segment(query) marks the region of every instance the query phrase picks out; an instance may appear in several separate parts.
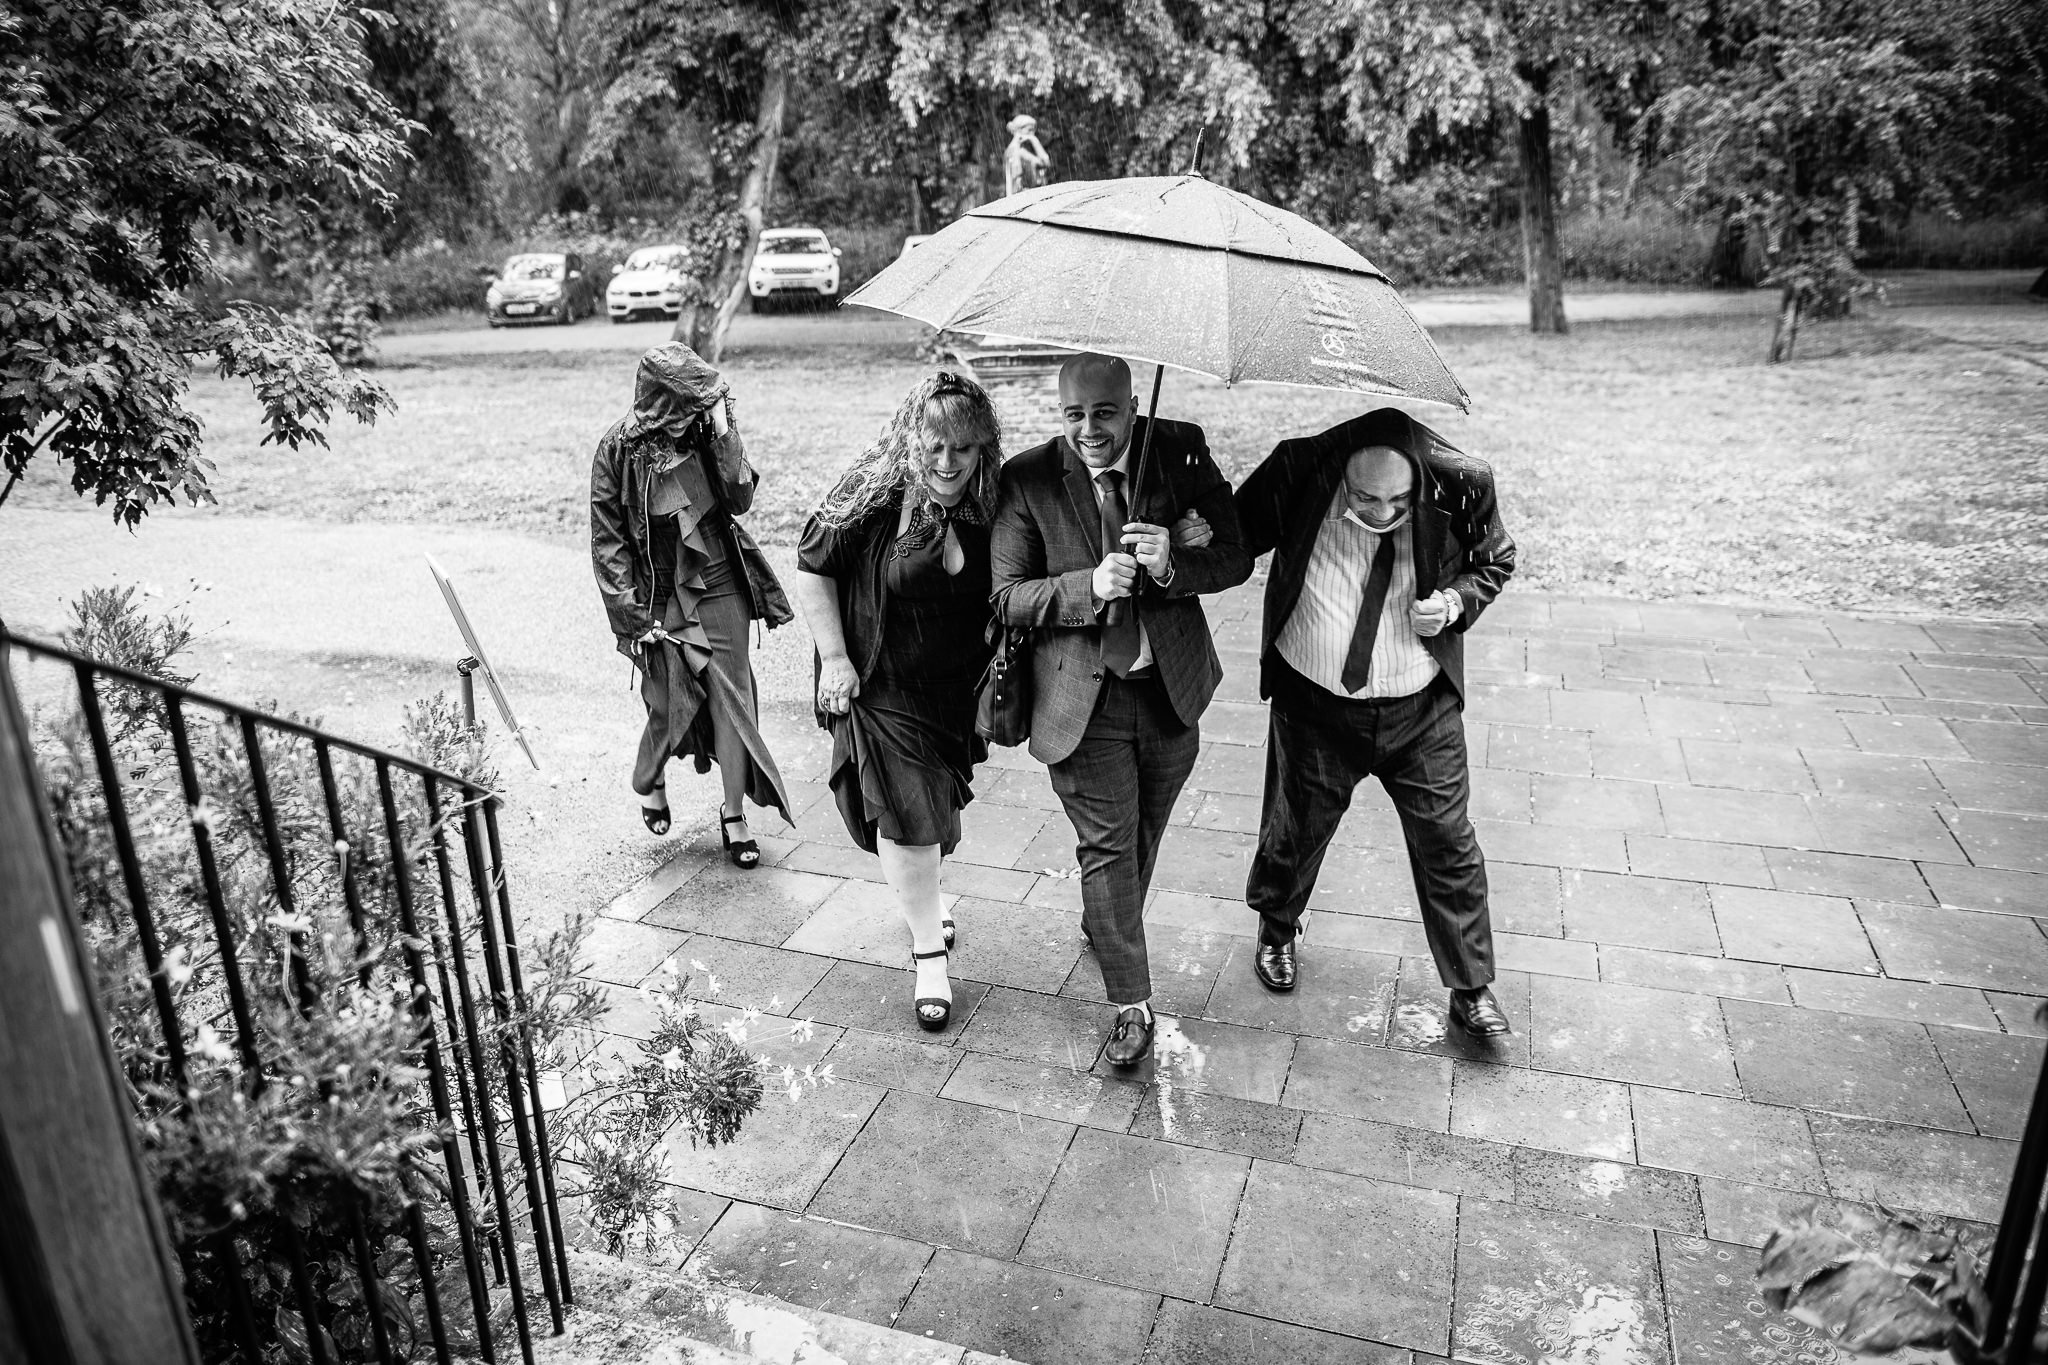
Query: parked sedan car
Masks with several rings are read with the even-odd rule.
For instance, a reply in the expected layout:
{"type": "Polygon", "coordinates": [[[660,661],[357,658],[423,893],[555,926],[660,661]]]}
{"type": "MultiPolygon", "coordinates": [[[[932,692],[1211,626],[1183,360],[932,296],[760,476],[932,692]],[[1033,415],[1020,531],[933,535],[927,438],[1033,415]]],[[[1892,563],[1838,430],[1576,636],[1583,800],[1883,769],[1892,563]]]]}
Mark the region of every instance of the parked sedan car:
{"type": "Polygon", "coordinates": [[[759,313],[774,299],[832,300],[839,293],[839,249],[832,246],[823,232],[815,228],[799,227],[764,231],[748,277],[751,308],[759,313]]]}
{"type": "Polygon", "coordinates": [[[573,253],[536,252],[510,256],[498,277],[490,282],[486,292],[487,318],[493,328],[509,322],[551,322],[566,326],[596,311],[595,293],[580,256],[573,253]]]}
{"type": "Polygon", "coordinates": [[[651,313],[670,318],[679,316],[689,253],[686,247],[677,244],[638,248],[617,268],[606,290],[606,309],[614,323],[623,323],[643,314],[651,313]]]}

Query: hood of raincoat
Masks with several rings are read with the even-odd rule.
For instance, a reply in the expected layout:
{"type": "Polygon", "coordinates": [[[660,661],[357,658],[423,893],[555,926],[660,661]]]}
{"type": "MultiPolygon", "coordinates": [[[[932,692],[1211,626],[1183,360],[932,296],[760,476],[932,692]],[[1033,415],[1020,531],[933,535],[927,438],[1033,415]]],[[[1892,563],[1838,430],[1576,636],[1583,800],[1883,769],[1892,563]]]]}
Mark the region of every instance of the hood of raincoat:
{"type": "Polygon", "coordinates": [[[636,375],[633,411],[621,434],[631,440],[661,433],[678,439],[715,402],[725,398],[729,387],[720,373],[683,342],[671,342],[648,350],[641,358],[636,375]]]}

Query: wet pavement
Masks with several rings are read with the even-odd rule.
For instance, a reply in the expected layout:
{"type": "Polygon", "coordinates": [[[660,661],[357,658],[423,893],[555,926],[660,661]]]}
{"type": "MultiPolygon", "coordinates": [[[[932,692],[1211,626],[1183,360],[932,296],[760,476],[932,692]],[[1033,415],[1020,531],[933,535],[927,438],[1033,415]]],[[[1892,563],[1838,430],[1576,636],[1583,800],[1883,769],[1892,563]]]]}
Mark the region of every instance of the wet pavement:
{"type": "Polygon", "coordinates": [[[673,1151],[691,1265],[747,1290],[1023,1361],[1235,1365],[1263,1362],[1814,1362],[1836,1358],[1824,1335],[1764,1310],[1752,1283],[1755,1252],[1784,1206],[1860,1202],[1981,1223],[1995,1222],[2041,1057],[2048,955],[2048,635],[2039,627],[1507,594],[1468,639],[1474,813],[1489,865],[1508,1039],[1480,1045],[1448,1026],[1390,807],[1376,786],[1363,787],[1323,874],[1293,996],[1272,996],[1251,975],[1254,918],[1240,901],[1258,813],[1265,716],[1256,696],[1257,588],[1208,602],[1227,676],[1160,862],[1147,920],[1163,1019],[1156,1058],[1127,1073],[1099,1061],[1110,1013],[1081,935],[1071,833],[1039,765],[1006,749],[979,773],[965,840],[943,879],[961,931],[953,1025],[930,1036],[913,1023],[907,937],[873,859],[851,847],[823,786],[824,736],[778,724],[772,737],[801,807],[794,830],[759,821],[768,866],[742,874],[700,840],[613,903],[593,942],[592,973],[615,988],[614,1027],[632,1033],[646,1018],[632,988],[671,955],[693,963],[710,1014],[760,1010],[748,1027],[777,1063],[830,1065],[837,1083],[792,1101],[774,1094],[729,1148],[673,1151]]]}

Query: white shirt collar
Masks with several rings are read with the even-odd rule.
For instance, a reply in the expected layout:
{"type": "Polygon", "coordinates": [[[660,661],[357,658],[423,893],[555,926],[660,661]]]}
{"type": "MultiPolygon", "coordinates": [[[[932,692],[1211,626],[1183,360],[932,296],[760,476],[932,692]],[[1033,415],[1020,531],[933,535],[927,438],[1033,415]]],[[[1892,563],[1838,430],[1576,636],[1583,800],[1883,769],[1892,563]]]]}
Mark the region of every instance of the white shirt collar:
{"type": "Polygon", "coordinates": [[[1107,467],[1094,467],[1082,459],[1070,440],[1062,436],[1069,451],[1083,467],[1091,481],[1097,481],[1096,486],[1100,488],[1099,478],[1102,474],[1114,471],[1123,475],[1127,484],[1130,476],[1130,467],[1136,435],[1134,428],[1131,440],[1127,441],[1124,450],[1117,460],[1107,467]]]}

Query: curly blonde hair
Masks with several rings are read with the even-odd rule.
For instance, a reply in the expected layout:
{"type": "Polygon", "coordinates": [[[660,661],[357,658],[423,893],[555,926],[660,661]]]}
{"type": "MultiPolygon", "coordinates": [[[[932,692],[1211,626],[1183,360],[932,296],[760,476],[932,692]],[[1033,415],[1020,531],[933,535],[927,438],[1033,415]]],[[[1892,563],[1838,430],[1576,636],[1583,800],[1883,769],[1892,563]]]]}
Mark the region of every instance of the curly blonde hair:
{"type": "Polygon", "coordinates": [[[993,514],[1000,463],[1000,423],[987,393],[971,379],[943,369],[913,387],[877,439],[850,466],[823,499],[815,514],[825,527],[845,527],[890,504],[900,488],[911,495],[924,493],[925,447],[934,438],[979,446],[981,455],[966,495],[985,518],[993,514]]]}

